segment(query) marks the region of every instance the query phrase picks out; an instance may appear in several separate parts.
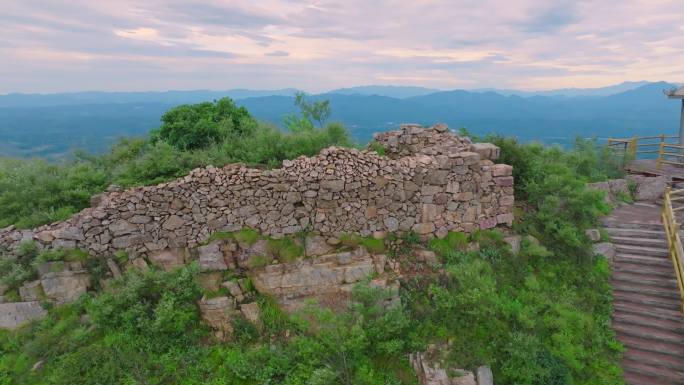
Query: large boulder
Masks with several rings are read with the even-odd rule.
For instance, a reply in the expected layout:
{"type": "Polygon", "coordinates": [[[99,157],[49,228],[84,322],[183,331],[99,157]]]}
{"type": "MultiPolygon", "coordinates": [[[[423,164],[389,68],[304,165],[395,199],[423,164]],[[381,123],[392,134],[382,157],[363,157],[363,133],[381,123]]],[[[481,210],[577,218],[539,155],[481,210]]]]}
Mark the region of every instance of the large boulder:
{"type": "Polygon", "coordinates": [[[34,301],[26,302],[0,303],[0,328],[13,330],[28,322],[44,318],[48,314],[38,301],[34,301]]]}
{"type": "Polygon", "coordinates": [[[648,177],[640,175],[630,175],[628,179],[636,184],[636,194],[635,199],[639,201],[654,201],[662,198],[664,192],[670,179],[665,176],[648,177]]]}
{"type": "Polygon", "coordinates": [[[46,297],[53,302],[60,304],[72,302],[85,293],[90,285],[90,275],[86,272],[63,271],[50,273],[41,278],[41,284],[46,297]]]}
{"type": "Polygon", "coordinates": [[[180,267],[185,264],[185,257],[186,253],[184,249],[174,248],[176,249],[166,249],[154,252],[149,254],[149,259],[151,263],[160,267],[166,271],[170,271],[180,267]]]}
{"type": "Polygon", "coordinates": [[[224,296],[226,297],[202,298],[199,302],[200,313],[202,318],[215,332],[215,336],[222,340],[226,340],[232,336],[233,331],[232,320],[236,312],[236,306],[235,299],[230,297],[224,296]]]}

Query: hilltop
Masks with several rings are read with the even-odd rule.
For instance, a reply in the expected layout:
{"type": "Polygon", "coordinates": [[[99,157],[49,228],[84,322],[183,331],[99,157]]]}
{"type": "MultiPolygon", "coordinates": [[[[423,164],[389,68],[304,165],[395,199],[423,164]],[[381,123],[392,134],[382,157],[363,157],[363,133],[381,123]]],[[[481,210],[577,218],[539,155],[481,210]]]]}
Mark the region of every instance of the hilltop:
{"type": "Polygon", "coordinates": [[[239,384],[434,384],[439,378],[466,385],[517,384],[622,384],[619,362],[621,348],[609,324],[611,309],[608,261],[594,249],[591,230],[610,209],[602,192],[586,188],[586,182],[602,181],[619,173],[610,153],[596,150],[595,142],[579,141],[572,151],[521,144],[514,139],[497,136],[473,138],[457,135],[444,124],[427,128],[412,124],[378,135],[367,148],[353,148],[343,125],[327,123],[329,104],[305,98],[298,101],[300,113],[288,119],[288,133],[274,130],[228,99],[173,108],[162,116],[163,125],[144,139],[122,141],[107,153],[57,165],[31,160],[0,163],[0,215],[4,228],[0,234],[0,324],[15,331],[0,331],[0,380],[10,384],[232,383],[239,384]]]}

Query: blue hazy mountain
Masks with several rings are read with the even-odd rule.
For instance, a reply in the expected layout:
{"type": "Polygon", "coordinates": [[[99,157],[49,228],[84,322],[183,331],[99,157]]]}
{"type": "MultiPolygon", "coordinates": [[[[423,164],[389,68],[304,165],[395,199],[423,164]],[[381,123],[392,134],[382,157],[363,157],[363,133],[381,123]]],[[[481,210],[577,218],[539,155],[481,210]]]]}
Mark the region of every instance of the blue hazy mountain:
{"type": "Polygon", "coordinates": [[[650,82],[644,81],[638,81],[634,82],[625,82],[615,85],[597,88],[568,88],[539,91],[526,91],[507,89],[484,89],[472,90],[475,91],[490,91],[498,93],[505,96],[521,96],[525,97],[540,96],[573,97],[590,97],[609,96],[641,87],[650,84],[650,82]]]}
{"type": "Polygon", "coordinates": [[[368,86],[362,86],[346,88],[341,88],[326,92],[330,94],[351,95],[382,96],[397,98],[401,99],[406,98],[425,95],[441,91],[437,89],[420,87],[381,85],[370,85],[368,86]]]}
{"type": "MultiPolygon", "coordinates": [[[[376,132],[391,129],[403,122],[427,124],[443,122],[454,128],[464,127],[476,134],[498,133],[517,137],[524,141],[537,140],[549,143],[567,144],[577,137],[615,137],[678,132],[679,104],[662,95],[662,90],[672,88],[673,83],[649,83],[606,96],[586,95],[574,97],[533,95],[529,96],[507,95],[491,91],[479,92],[458,90],[433,92],[417,95],[400,94],[393,97],[374,94],[366,95],[353,91],[329,93],[310,96],[314,99],[330,99],[333,111],[332,119],[345,123],[358,141],[366,141],[376,132]]],[[[0,95],[0,156],[44,156],[57,158],[77,148],[98,152],[103,151],[120,136],[142,135],[159,126],[159,119],[163,112],[175,105],[231,96],[258,118],[280,126],[285,116],[296,112],[293,96],[295,89],[273,91],[232,90],[228,91],[183,91],[124,93],[98,92],[40,95],[0,95]]]]}
{"type": "Polygon", "coordinates": [[[292,96],[298,91],[294,89],[260,90],[236,89],[224,90],[226,91],[205,90],[146,92],[106,92],[98,91],[48,94],[23,94],[19,93],[0,95],[0,107],[29,107],[98,104],[125,103],[148,103],[171,104],[196,103],[203,101],[209,101],[227,96],[236,99],[242,99],[252,97],[271,96],[275,95],[282,96],[292,96]]]}

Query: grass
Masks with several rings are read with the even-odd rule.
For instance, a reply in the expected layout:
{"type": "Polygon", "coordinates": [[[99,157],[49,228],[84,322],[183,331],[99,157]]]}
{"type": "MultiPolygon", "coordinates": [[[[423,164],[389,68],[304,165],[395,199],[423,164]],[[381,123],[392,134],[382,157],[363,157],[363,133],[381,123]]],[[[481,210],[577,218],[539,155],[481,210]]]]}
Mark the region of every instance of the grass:
{"type": "Polygon", "coordinates": [[[370,238],[361,238],[361,245],[369,252],[373,254],[381,254],[385,252],[385,244],[384,239],[377,239],[368,237],[370,238]]]}
{"type": "Polygon", "coordinates": [[[210,235],[203,243],[202,241],[202,245],[206,245],[216,241],[234,240],[235,238],[235,234],[234,232],[222,231],[218,231],[211,234],[210,235]]]}
{"type": "Polygon", "coordinates": [[[448,252],[455,250],[461,251],[465,251],[467,247],[468,243],[468,236],[461,232],[449,232],[445,238],[441,239],[432,239],[430,242],[430,248],[434,251],[438,253],[446,254],[448,252]]]}
{"type": "Polygon", "coordinates": [[[269,239],[267,245],[267,250],[270,254],[272,256],[282,262],[291,262],[304,255],[304,248],[301,243],[291,238],[286,237],[281,239],[269,239]]]}
{"type": "Polygon", "coordinates": [[[64,262],[84,262],[88,259],[89,255],[85,250],[79,249],[63,249],[59,248],[61,249],[56,249],[44,251],[38,255],[36,260],[38,263],[63,261],[64,262]]]}
{"type": "Polygon", "coordinates": [[[249,263],[249,267],[252,268],[259,268],[264,267],[268,265],[272,262],[273,258],[270,256],[261,255],[257,255],[250,258],[249,263]]]}
{"type": "Polygon", "coordinates": [[[260,238],[259,233],[255,229],[249,228],[244,228],[239,231],[233,234],[234,237],[238,242],[246,244],[250,246],[257,242],[260,238]]]}

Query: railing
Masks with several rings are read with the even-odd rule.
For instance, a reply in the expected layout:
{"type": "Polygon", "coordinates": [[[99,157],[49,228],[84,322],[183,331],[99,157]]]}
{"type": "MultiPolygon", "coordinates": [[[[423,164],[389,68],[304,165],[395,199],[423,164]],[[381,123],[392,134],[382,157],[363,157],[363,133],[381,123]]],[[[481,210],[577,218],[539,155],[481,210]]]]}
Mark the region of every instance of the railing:
{"type": "Polygon", "coordinates": [[[656,136],[646,136],[618,139],[609,137],[607,146],[617,153],[630,160],[641,159],[656,159],[657,169],[661,169],[664,164],[669,164],[684,167],[684,146],[678,144],[678,136],[673,136],[660,135],[656,136]]]}
{"type": "Polygon", "coordinates": [[[680,299],[683,313],[684,311],[684,250],[679,233],[679,223],[677,222],[676,213],[684,209],[684,204],[674,208],[674,205],[684,203],[684,189],[673,190],[667,186],[664,196],[662,215],[663,222],[666,232],[668,247],[675,271],[680,293],[680,299]]]}

